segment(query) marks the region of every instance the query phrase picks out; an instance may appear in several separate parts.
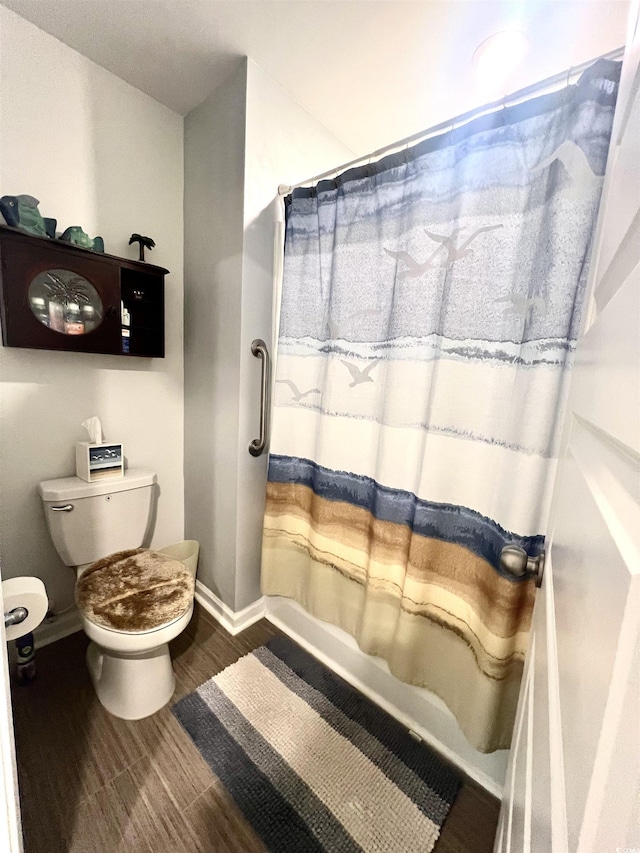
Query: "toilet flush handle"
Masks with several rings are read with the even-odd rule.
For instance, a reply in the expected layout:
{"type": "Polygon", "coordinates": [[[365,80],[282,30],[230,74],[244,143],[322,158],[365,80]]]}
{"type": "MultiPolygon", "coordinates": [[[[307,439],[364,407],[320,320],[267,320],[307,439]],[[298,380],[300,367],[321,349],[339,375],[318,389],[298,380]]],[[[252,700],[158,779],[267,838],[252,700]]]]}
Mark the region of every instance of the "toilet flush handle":
{"type": "Polygon", "coordinates": [[[51,506],[50,509],[55,512],[71,512],[74,508],[74,504],[65,504],[67,505],[55,506],[51,506]]]}

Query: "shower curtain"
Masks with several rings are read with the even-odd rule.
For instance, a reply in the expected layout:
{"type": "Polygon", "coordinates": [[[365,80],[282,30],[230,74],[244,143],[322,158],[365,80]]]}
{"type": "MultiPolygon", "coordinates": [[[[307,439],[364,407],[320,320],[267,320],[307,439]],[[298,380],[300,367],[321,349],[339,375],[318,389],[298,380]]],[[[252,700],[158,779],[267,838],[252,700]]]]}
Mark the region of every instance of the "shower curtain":
{"type": "Polygon", "coordinates": [[[600,60],[573,86],[492,114],[310,189],[298,189],[287,199],[284,271],[263,545],[262,586],[265,594],[292,597],[312,614],[351,633],[363,651],[384,658],[397,679],[432,690],[448,705],[471,743],[482,752],[509,747],[535,592],[532,580],[516,580],[501,570],[499,556],[504,544],[518,544],[534,557],[542,550],[563,404],[577,332],[616,99],[619,63],[600,60]]]}

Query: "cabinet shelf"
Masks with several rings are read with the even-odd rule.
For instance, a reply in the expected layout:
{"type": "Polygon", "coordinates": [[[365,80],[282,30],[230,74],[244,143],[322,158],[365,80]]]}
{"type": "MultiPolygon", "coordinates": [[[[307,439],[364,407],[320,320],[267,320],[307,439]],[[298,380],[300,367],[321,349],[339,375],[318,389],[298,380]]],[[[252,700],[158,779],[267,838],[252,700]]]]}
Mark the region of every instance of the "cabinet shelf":
{"type": "Polygon", "coordinates": [[[59,241],[29,235],[15,228],[0,225],[0,316],[4,346],[150,357],[164,357],[164,280],[168,270],[158,266],[99,253],[59,241]],[[126,328],[121,324],[121,305],[129,311],[132,321],[126,328]],[[122,328],[129,330],[129,352],[122,352],[122,328]]]}

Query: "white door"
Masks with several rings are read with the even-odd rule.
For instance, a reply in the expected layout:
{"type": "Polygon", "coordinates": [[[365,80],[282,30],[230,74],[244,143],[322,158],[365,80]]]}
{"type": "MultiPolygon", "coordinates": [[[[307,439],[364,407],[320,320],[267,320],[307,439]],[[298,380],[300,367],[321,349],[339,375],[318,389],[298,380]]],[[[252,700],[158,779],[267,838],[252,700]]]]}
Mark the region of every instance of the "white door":
{"type": "MultiPolygon", "coordinates": [[[[22,853],[23,848],[20,821],[16,763],[11,705],[7,647],[3,618],[0,624],[0,837],[3,841],[1,849],[13,853],[22,853]]],[[[0,606],[4,614],[1,580],[0,576],[0,606]]]]}
{"type": "Polygon", "coordinates": [[[564,447],[555,487],[544,581],[536,602],[530,649],[523,681],[494,853],[640,853],[640,287],[640,65],[639,0],[632,4],[627,44],[591,272],[584,333],[578,345],[566,423],[564,447]]]}

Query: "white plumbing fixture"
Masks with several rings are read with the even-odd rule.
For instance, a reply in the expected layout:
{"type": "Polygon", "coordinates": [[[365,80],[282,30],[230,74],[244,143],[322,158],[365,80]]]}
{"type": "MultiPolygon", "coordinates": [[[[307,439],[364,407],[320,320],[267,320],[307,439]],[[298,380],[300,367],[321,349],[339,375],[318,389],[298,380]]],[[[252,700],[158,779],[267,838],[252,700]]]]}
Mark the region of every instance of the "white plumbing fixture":
{"type": "MultiPolygon", "coordinates": [[[[157,474],[143,469],[128,469],[123,478],[90,483],[76,477],[71,477],[40,482],[39,491],[43,502],[47,526],[56,550],[65,564],[75,569],[77,577],[92,563],[115,552],[141,547],[152,525],[157,474]]],[[[109,712],[124,719],[139,719],[155,713],[169,701],[175,688],[175,678],[171,664],[168,643],[184,630],[193,613],[193,599],[185,611],[168,623],[146,631],[122,631],[99,625],[89,619],[86,613],[80,610],[84,630],[92,642],[87,651],[87,664],[99,700],[109,712]]],[[[171,546],[163,551],[188,566],[194,577],[197,565],[198,542],[190,541],[171,546]]]]}

